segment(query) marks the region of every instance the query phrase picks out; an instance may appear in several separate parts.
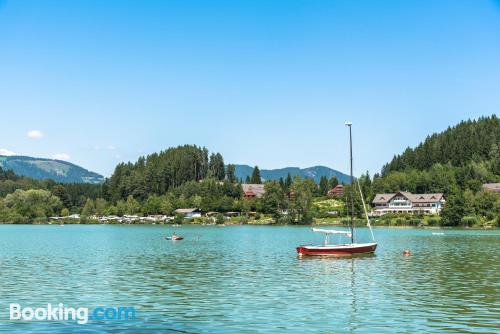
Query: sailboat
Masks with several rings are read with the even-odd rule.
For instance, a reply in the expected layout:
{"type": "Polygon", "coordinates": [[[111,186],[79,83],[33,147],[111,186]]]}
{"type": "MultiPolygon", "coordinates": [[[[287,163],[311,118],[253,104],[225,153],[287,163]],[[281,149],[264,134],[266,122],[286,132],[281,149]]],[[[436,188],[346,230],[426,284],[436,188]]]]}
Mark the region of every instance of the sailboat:
{"type": "Polygon", "coordinates": [[[361,197],[366,218],[372,239],[372,242],[364,243],[356,243],[354,224],[354,200],[353,196],[354,192],[354,188],[352,148],[352,122],[346,122],[345,125],[349,127],[350,149],[350,182],[351,186],[350,197],[351,212],[350,225],[350,231],[326,229],[321,229],[313,228],[311,231],[325,234],[325,239],[323,245],[306,245],[298,246],[296,249],[299,256],[307,255],[318,256],[340,256],[360,254],[371,253],[375,252],[377,247],[365,203],[359,182],[357,182],[358,187],[361,197]],[[341,239],[343,235],[350,238],[350,242],[333,244],[330,244],[330,237],[333,235],[339,235],[341,239]]]}

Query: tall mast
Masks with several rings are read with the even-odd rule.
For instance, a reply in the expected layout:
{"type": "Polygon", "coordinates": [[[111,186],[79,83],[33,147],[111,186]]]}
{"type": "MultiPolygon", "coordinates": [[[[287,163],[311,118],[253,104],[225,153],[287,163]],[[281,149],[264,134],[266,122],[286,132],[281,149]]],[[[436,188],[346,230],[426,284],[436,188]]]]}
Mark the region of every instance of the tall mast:
{"type": "Polygon", "coordinates": [[[354,236],[354,202],[353,193],[354,189],[353,174],[353,166],[352,145],[352,122],[349,122],[349,121],[344,124],[349,127],[350,149],[350,185],[351,183],[350,191],[351,213],[351,217],[350,222],[351,226],[351,241],[353,244],[355,239],[354,236]]]}

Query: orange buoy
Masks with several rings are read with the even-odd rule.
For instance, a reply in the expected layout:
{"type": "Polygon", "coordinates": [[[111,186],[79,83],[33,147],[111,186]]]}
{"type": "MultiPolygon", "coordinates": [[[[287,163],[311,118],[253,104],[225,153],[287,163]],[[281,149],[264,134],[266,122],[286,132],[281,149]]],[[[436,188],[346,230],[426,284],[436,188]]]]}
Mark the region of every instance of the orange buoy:
{"type": "Polygon", "coordinates": [[[403,255],[406,256],[410,256],[410,250],[406,249],[403,250],[403,255]]]}

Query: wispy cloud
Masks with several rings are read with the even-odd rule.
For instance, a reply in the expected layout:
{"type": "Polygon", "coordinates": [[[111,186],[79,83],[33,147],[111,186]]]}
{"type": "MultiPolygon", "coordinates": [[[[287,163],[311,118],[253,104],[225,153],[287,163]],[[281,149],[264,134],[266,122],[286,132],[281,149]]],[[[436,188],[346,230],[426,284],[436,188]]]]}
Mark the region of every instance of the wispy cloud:
{"type": "Polygon", "coordinates": [[[57,153],[52,156],[53,159],[60,160],[68,160],[70,159],[70,155],[69,155],[65,153],[57,153]]]}
{"type": "Polygon", "coordinates": [[[43,137],[44,137],[44,133],[42,131],[38,130],[32,130],[27,132],[27,137],[31,139],[39,139],[43,137]]]}
{"type": "Polygon", "coordinates": [[[0,148],[0,155],[7,156],[11,156],[17,154],[14,152],[4,148],[0,148]]]}
{"type": "Polygon", "coordinates": [[[116,147],[115,146],[110,144],[111,145],[102,146],[96,145],[98,146],[94,146],[94,150],[108,150],[112,151],[116,150],[116,147]]]}

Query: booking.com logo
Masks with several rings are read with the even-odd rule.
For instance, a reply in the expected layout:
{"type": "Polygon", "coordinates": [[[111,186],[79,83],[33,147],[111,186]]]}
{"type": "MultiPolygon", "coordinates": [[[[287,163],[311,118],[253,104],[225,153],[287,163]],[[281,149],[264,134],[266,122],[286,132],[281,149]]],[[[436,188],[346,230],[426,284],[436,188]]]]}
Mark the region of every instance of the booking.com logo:
{"type": "Polygon", "coordinates": [[[59,303],[56,307],[49,303],[46,307],[39,307],[35,308],[31,307],[23,307],[19,304],[11,303],[9,308],[10,312],[10,320],[33,321],[75,321],[79,324],[85,324],[89,321],[96,320],[96,321],[109,320],[120,320],[124,321],[136,319],[136,312],[134,307],[111,307],[107,308],[101,307],[97,307],[89,311],[89,308],[83,307],[76,308],[72,307],[66,307],[63,303],[59,303]]]}

